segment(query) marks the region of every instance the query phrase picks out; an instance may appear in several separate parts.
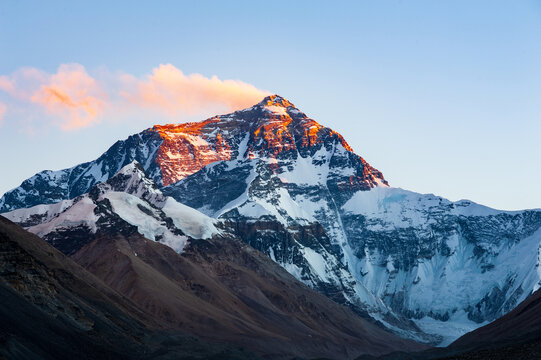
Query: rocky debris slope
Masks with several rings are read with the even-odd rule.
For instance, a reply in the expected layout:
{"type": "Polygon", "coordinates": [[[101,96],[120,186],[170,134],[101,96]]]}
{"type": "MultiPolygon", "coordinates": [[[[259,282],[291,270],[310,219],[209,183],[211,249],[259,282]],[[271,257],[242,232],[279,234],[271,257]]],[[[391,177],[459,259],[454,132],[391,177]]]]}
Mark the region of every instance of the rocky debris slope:
{"type": "Polygon", "coordinates": [[[54,248],[39,238],[0,216],[0,315],[0,358],[13,359],[120,359],[209,359],[213,358],[260,359],[257,355],[222,344],[211,344],[178,332],[174,334],[169,331],[160,330],[160,326],[153,318],[54,248]]]}
{"type": "Polygon", "coordinates": [[[164,326],[173,330],[185,331],[207,341],[232,343],[272,359],[307,358],[352,359],[361,354],[383,354],[399,349],[420,350],[422,346],[398,337],[359,317],[350,310],[335,303],[304,285],[267,257],[238,239],[217,237],[207,240],[192,240],[180,255],[168,247],[156,242],[148,241],[138,234],[97,239],[79,250],[72,258],[126,297],[164,326]]]}

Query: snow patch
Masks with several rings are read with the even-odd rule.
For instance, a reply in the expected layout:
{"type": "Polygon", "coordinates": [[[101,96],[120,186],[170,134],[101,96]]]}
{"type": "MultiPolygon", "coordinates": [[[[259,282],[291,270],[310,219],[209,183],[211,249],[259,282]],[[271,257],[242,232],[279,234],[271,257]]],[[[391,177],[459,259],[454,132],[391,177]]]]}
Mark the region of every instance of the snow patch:
{"type": "Polygon", "coordinates": [[[308,247],[304,247],[302,250],[304,256],[314,271],[321,280],[325,282],[329,282],[327,267],[326,265],[327,263],[321,254],[308,247]]]}
{"type": "Polygon", "coordinates": [[[427,316],[420,319],[414,319],[413,321],[425,332],[431,334],[438,334],[442,337],[442,341],[436,346],[441,347],[446,347],[461,336],[468,332],[472,331],[479,327],[486,325],[489,322],[484,322],[480,324],[469,320],[465,311],[461,310],[453,314],[448,321],[440,321],[427,316]]]}
{"type": "Polygon", "coordinates": [[[200,212],[192,208],[178,202],[172,198],[168,197],[162,209],[165,214],[173,220],[174,225],[180,229],[189,236],[196,239],[208,239],[219,232],[214,223],[216,220],[207,216],[200,212]]]}
{"type": "Polygon", "coordinates": [[[60,228],[66,228],[79,226],[83,225],[89,227],[92,232],[96,233],[96,223],[98,218],[94,213],[95,205],[91,199],[86,196],[76,202],[59,216],[54,217],[49,221],[30,227],[27,230],[41,237],[42,237],[60,228]]]}
{"type": "Polygon", "coordinates": [[[124,220],[130,224],[137,227],[139,233],[148,239],[160,242],[170,247],[177,252],[181,253],[187,243],[188,239],[186,236],[175,235],[167,228],[166,224],[159,220],[159,216],[154,208],[150,207],[146,202],[141,199],[129,194],[121,192],[108,192],[102,196],[110,201],[114,212],[120,216],[124,220]]]}
{"type": "Polygon", "coordinates": [[[283,115],[287,116],[288,114],[286,108],[282,107],[283,106],[268,105],[266,106],[264,106],[263,109],[268,112],[271,113],[279,115],[283,115]]]}

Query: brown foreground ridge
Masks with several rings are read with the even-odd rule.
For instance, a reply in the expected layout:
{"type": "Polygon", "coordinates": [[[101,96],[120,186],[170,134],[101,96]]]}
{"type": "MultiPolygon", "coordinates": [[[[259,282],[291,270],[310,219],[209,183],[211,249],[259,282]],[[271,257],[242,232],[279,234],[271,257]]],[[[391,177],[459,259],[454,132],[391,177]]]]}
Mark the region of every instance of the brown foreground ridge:
{"type": "Polygon", "coordinates": [[[335,303],[299,282],[267,257],[237,239],[231,238],[192,241],[182,256],[163,245],[146,239],[139,235],[102,237],[94,240],[72,256],[82,267],[39,238],[0,216],[0,295],[3,305],[0,309],[0,354],[10,359],[65,359],[77,357],[83,359],[165,359],[174,358],[185,359],[228,358],[241,359],[264,358],[285,359],[294,357],[348,359],[364,354],[379,355],[401,349],[410,351],[421,350],[423,346],[397,337],[362,319],[348,309],[335,303]]]}

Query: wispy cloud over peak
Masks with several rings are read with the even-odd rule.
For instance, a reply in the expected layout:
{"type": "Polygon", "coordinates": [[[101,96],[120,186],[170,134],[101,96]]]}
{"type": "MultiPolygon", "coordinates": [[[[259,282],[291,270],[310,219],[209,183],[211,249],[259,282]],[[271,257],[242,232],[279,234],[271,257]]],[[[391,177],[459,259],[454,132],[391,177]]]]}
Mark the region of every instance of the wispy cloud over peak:
{"type": "Polygon", "coordinates": [[[199,74],[185,75],[181,70],[170,64],[165,64],[153,69],[152,73],[141,80],[135,80],[136,84],[135,91],[131,93],[125,91],[124,95],[130,102],[143,107],[151,107],[168,113],[172,115],[180,115],[184,113],[193,114],[198,112],[207,107],[221,106],[228,110],[237,110],[255,104],[268,93],[242,81],[232,80],[220,80],[216,75],[209,78],[199,74]]]}
{"type": "Polygon", "coordinates": [[[9,75],[0,75],[0,99],[11,107],[18,107],[18,116],[24,116],[25,109],[34,107],[31,111],[41,113],[54,125],[64,130],[73,130],[90,126],[103,121],[117,121],[121,118],[127,118],[143,109],[150,116],[168,117],[176,121],[181,121],[183,116],[203,114],[213,111],[233,111],[250,106],[260,101],[269,92],[261,90],[250,84],[237,80],[221,80],[217,76],[207,77],[200,74],[187,75],[171,64],[163,64],[153,69],[150,74],[138,78],[130,74],[121,72],[113,73],[103,69],[95,74],[89,73],[81,64],[61,64],[56,73],[50,74],[35,68],[22,68],[9,75]]]}
{"type": "Polygon", "coordinates": [[[51,113],[61,119],[61,127],[66,130],[81,128],[92,124],[99,121],[99,116],[103,114],[104,107],[108,97],[98,84],[95,79],[88,74],[83,66],[76,64],[60,65],[57,73],[50,76],[47,82],[41,86],[31,97],[31,101],[41,105],[51,113]]]}
{"type": "Polygon", "coordinates": [[[4,117],[7,110],[7,106],[4,104],[0,102],[0,124],[2,124],[3,120],[4,117]]]}

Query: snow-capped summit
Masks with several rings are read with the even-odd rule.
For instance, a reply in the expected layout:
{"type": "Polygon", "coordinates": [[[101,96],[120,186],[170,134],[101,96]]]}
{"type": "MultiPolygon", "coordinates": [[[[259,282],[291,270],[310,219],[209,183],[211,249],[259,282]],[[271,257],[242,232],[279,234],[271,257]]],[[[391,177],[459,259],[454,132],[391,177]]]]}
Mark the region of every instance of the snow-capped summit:
{"type": "Polygon", "coordinates": [[[295,108],[295,106],[288,100],[284,98],[277,94],[276,94],[265,97],[259,104],[256,105],[263,106],[278,106],[286,108],[291,108],[289,107],[295,108]]]}
{"type": "Polygon", "coordinates": [[[280,115],[294,119],[299,119],[308,118],[305,114],[299,111],[291,102],[284,98],[278,95],[272,95],[266,97],[259,103],[253,107],[244,111],[258,108],[275,115],[280,115]]]}
{"type": "Polygon", "coordinates": [[[6,193],[0,200],[0,212],[41,204],[53,203],[75,197],[87,192],[95,185],[112,177],[123,167],[134,161],[139,162],[146,173],[159,187],[170,185],[197,172],[206,166],[217,162],[260,158],[295,159],[300,155],[305,158],[326,153],[325,158],[338,157],[349,163],[348,178],[342,181],[340,186],[353,188],[368,189],[379,184],[387,184],[382,174],[354,152],[341,135],[309,118],[286,99],[277,95],[272,95],[250,108],[225,115],[216,116],[201,122],[180,124],[158,125],[116,143],[106,152],[96,160],[78,165],[72,168],[56,171],[43,171],[24,181],[20,186],[6,193]]]}
{"type": "MultiPolygon", "coordinates": [[[[141,180],[143,179],[147,179],[146,174],[145,176],[144,170],[140,163],[135,160],[125,166],[121,169],[114,175],[124,175],[132,177],[134,177],[141,180]]],[[[154,186],[156,185],[152,183],[154,186]]]]}
{"type": "Polygon", "coordinates": [[[155,183],[147,177],[143,168],[135,159],[134,161],[120,169],[116,174],[105,182],[97,185],[91,192],[94,196],[99,196],[99,195],[110,191],[123,192],[136,196],[145,200],[154,205],[159,206],[163,204],[166,200],[166,198],[159,189],[155,183]]]}

